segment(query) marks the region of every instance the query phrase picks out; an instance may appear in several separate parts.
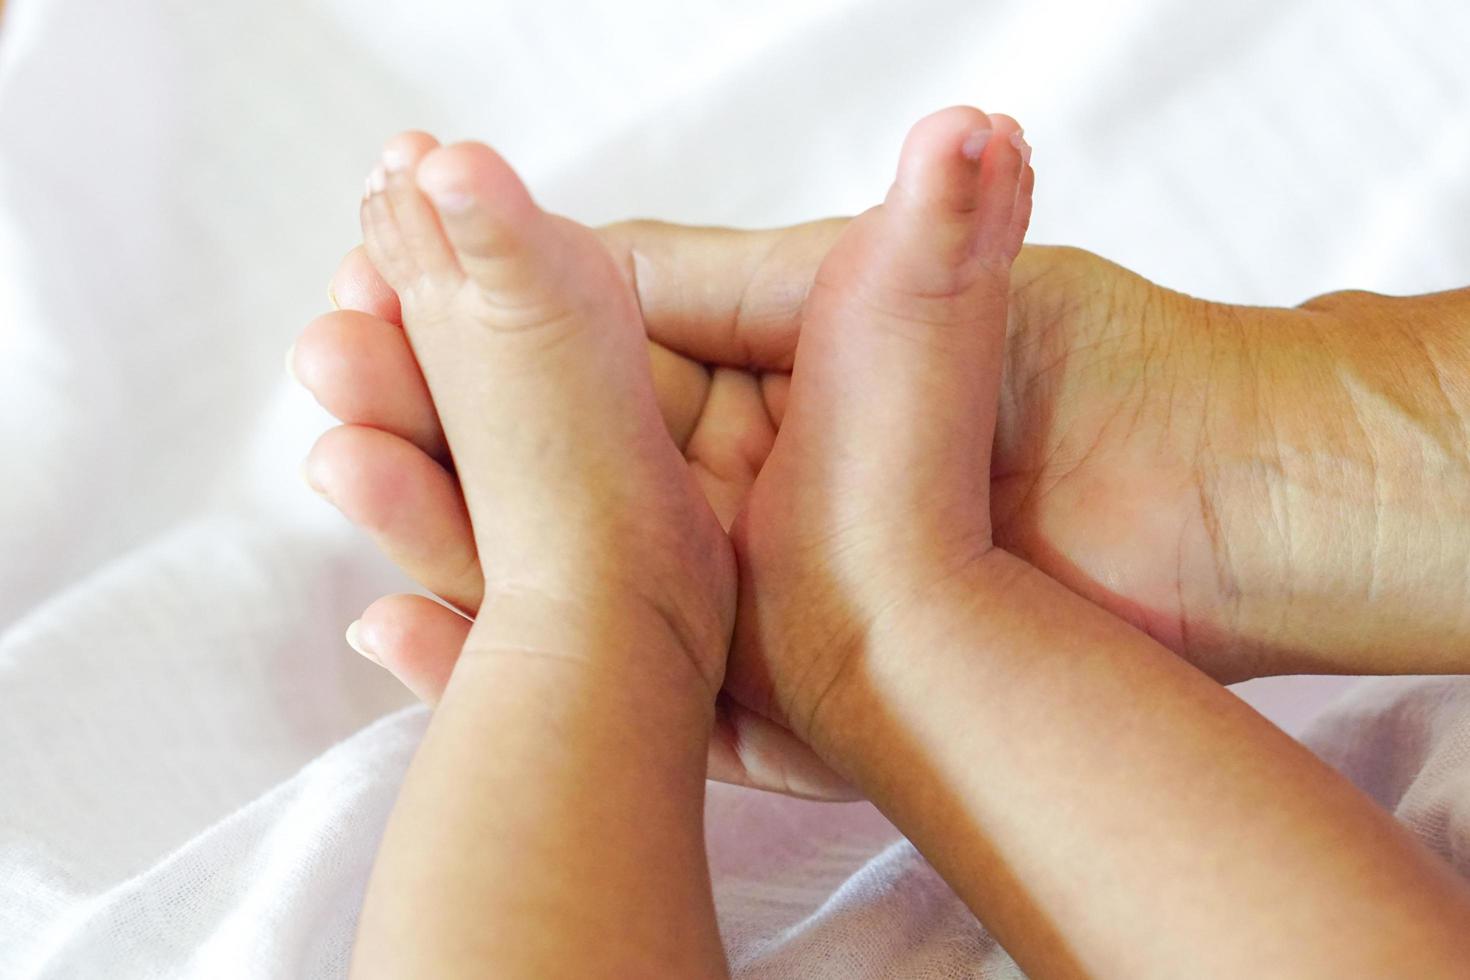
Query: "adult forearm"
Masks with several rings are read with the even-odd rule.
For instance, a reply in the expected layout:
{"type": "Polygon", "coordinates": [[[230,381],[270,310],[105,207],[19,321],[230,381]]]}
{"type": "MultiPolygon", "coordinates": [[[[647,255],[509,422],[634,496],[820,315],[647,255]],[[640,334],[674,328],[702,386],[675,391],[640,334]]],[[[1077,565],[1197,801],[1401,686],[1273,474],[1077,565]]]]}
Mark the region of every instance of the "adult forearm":
{"type": "Polygon", "coordinates": [[[1005,554],[994,552],[983,581],[926,596],[926,608],[893,613],[870,635],[812,718],[814,745],[901,828],[1033,976],[1454,976],[1470,956],[1470,896],[1463,885],[1364,796],[1238,700],[1161,647],[1005,554]]]}
{"type": "Polygon", "coordinates": [[[615,615],[584,620],[563,610],[523,610],[494,600],[469,640],[410,772],[382,846],[360,925],[353,967],[357,976],[710,976],[724,973],[704,854],[702,814],[706,746],[714,708],[708,690],[659,625],[615,615]]]}

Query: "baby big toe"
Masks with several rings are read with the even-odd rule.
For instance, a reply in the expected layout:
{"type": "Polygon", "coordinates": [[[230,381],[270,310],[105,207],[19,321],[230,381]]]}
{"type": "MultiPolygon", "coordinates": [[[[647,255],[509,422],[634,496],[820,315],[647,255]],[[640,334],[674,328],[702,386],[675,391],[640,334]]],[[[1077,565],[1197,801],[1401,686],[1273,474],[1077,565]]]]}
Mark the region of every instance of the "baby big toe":
{"type": "Polygon", "coordinates": [[[437,211],[438,221],[455,252],[458,264],[497,310],[498,327],[535,326],[535,321],[563,314],[579,288],[576,278],[564,275],[568,263],[575,263],[577,257],[568,255],[562,227],[536,205],[519,177],[497,153],[481,143],[461,143],[437,150],[425,159],[417,174],[418,185],[437,211]]]}

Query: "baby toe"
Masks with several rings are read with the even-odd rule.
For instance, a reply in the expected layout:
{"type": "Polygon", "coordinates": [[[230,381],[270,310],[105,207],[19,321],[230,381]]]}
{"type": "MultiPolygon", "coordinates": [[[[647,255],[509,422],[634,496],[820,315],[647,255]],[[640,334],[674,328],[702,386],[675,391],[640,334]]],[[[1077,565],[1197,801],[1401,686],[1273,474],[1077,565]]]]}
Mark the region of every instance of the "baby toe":
{"type": "Polygon", "coordinates": [[[530,325],[565,314],[582,290],[575,278],[563,274],[577,259],[568,253],[562,226],[537,206],[517,174],[494,150],[480,143],[462,143],[437,150],[425,159],[417,175],[418,185],[437,210],[438,219],[462,269],[499,312],[498,325],[510,328],[530,325]]]}
{"type": "Polygon", "coordinates": [[[421,287],[425,281],[455,276],[458,271],[432,208],[417,189],[412,175],[421,159],[438,145],[432,136],[411,130],[395,136],[386,143],[379,161],[372,169],[367,180],[361,215],[365,249],[371,261],[388,285],[401,294],[421,287]]]}
{"type": "Polygon", "coordinates": [[[406,290],[427,282],[443,283],[458,278],[459,269],[434,208],[417,187],[415,175],[421,161],[440,146],[438,141],[426,133],[408,130],[385,142],[381,157],[382,194],[390,210],[405,252],[414,258],[416,281],[403,283],[401,289],[406,290]]]}

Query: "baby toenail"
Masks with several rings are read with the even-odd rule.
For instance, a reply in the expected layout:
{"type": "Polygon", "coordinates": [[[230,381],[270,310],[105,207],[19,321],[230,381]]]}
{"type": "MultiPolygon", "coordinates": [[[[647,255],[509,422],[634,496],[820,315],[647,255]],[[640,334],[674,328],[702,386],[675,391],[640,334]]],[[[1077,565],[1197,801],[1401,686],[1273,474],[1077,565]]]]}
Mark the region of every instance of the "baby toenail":
{"type": "Polygon", "coordinates": [[[386,186],[386,173],[382,165],[378,165],[373,169],[368,178],[368,187],[371,193],[375,193],[383,191],[386,186]]]}
{"type": "Polygon", "coordinates": [[[326,495],[324,491],[313,478],[309,459],[301,461],[299,470],[300,476],[304,483],[314,492],[325,497],[326,495]]]}
{"type": "Polygon", "coordinates": [[[407,156],[402,151],[395,148],[386,148],[382,155],[382,164],[388,174],[397,174],[407,167],[407,156]]]}
{"type": "Polygon", "coordinates": [[[371,649],[362,639],[361,620],[354,620],[347,628],[345,632],[345,640],[352,649],[365,658],[375,663],[380,663],[379,658],[373,653],[371,649]]]}
{"type": "Polygon", "coordinates": [[[1029,164],[1032,153],[1032,148],[1024,138],[1022,130],[1011,134],[1010,141],[1020,154],[1023,164],[1029,164]]]}
{"type": "Polygon", "coordinates": [[[443,212],[460,213],[470,210],[474,203],[474,198],[470,195],[461,191],[446,190],[426,192],[436,207],[443,212]]]}
{"type": "Polygon", "coordinates": [[[979,160],[992,134],[990,129],[978,129],[971,133],[965,140],[961,148],[962,157],[972,161],[979,160]]]}

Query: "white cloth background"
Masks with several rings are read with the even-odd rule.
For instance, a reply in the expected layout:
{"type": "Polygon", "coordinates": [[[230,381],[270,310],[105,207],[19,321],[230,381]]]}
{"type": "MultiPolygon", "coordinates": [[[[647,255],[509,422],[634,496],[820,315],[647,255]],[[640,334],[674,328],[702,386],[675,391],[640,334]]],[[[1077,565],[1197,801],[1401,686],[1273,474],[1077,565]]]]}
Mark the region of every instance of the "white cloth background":
{"type": "MultiPolygon", "coordinates": [[[[492,141],[519,167],[543,203],[590,223],[636,215],[753,226],[858,210],[881,197],[906,125],[929,110],[962,100],[1012,112],[1026,123],[1040,177],[1033,240],[1083,245],[1182,290],[1233,301],[1290,303],[1344,285],[1401,293],[1460,286],[1470,279],[1470,8],[1462,2],[1124,0],[1120,2],[747,0],[740,3],[415,0],[10,0],[0,38],[0,976],[332,977],[342,973],[368,866],[402,772],[426,721],[389,679],[346,649],[340,631],[371,598],[406,584],[297,479],[297,463],[328,419],[281,375],[281,355],[302,324],[325,307],[324,281],[353,239],[360,182],[383,137],[409,126],[492,141]]],[[[1017,971],[914,852],[867,806],[825,808],[714,786],[708,820],[721,922],[739,976],[1008,977],[1017,971]]],[[[1308,740],[1470,874],[1470,680],[1370,681],[1315,727],[1308,740]]],[[[1252,692],[1291,726],[1300,726],[1333,688],[1314,683],[1252,692]]]]}

